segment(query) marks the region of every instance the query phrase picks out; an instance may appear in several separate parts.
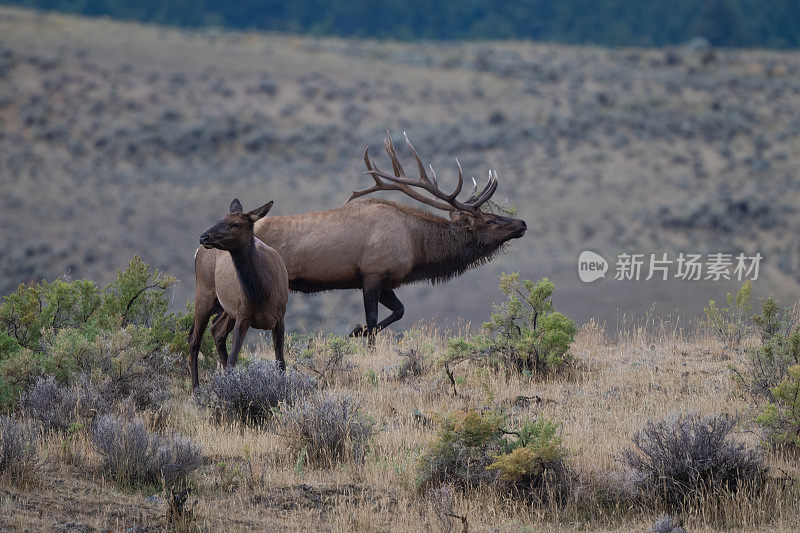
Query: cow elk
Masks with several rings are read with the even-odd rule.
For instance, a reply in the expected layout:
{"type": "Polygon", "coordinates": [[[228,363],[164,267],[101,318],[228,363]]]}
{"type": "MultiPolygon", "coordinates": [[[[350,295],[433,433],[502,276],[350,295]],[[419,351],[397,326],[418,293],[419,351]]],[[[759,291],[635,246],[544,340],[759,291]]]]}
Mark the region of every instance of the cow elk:
{"type": "Polygon", "coordinates": [[[223,368],[235,365],[248,328],[271,330],[276,359],[281,369],[285,369],[283,350],[284,344],[284,318],[289,292],[287,271],[280,254],[254,236],[254,224],[265,216],[272,207],[272,201],[257,209],[244,214],[240,200],[234,199],[230,206],[230,213],[201,235],[199,240],[201,245],[195,255],[196,291],[194,321],[189,333],[190,363],[193,389],[198,386],[198,355],[203,335],[212,315],[219,314],[212,327],[212,335],[223,368]],[[232,330],[233,336],[230,354],[226,347],[226,340],[232,330]]]}

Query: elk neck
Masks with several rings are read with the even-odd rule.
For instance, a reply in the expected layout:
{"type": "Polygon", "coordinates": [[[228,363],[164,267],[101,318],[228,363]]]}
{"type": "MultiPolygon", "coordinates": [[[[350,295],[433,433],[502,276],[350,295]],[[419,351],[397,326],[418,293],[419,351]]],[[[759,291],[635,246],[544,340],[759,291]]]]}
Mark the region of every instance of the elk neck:
{"type": "Polygon", "coordinates": [[[425,220],[420,228],[421,238],[415,251],[415,266],[405,281],[409,282],[427,280],[434,284],[446,281],[462,274],[469,269],[479,266],[492,259],[498,252],[503,242],[493,243],[485,242],[479,235],[460,225],[442,219],[441,222],[425,220]]]}
{"type": "Polygon", "coordinates": [[[256,263],[256,250],[255,237],[251,236],[249,242],[243,246],[229,252],[232,258],[233,262],[238,278],[246,296],[250,303],[254,305],[258,305],[266,300],[268,295],[268,288],[265,281],[259,273],[256,263]]]}

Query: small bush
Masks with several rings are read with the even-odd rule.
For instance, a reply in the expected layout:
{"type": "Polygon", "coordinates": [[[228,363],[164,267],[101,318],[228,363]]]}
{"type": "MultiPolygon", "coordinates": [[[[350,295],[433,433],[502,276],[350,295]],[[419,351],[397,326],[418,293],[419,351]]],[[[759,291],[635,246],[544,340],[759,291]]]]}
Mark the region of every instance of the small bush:
{"type": "Polygon", "coordinates": [[[789,367],[800,363],[800,329],[794,329],[789,310],[771,296],[762,300],[762,313],[752,316],[761,340],[761,345],[748,349],[744,361],[743,368],[732,368],[735,380],[745,387],[756,400],[765,399],[771,402],[777,402],[772,390],[787,376],[789,367]]]}
{"type": "Polygon", "coordinates": [[[728,347],[734,349],[738,348],[743,338],[749,331],[751,327],[748,316],[752,309],[751,292],[751,283],[748,279],[734,296],[728,292],[727,296],[727,306],[719,309],[713,299],[708,302],[708,306],[704,309],[706,316],[705,324],[714,335],[728,347]]]}
{"type": "Polygon", "coordinates": [[[787,374],[779,384],[772,389],[772,394],[776,402],[769,404],[757,418],[757,422],[765,429],[765,444],[771,447],[786,449],[793,451],[800,451],[800,365],[794,365],[788,368],[787,374]]]}
{"type": "Polygon", "coordinates": [[[337,462],[348,460],[359,461],[363,459],[366,447],[375,430],[373,421],[363,414],[359,403],[347,394],[334,394],[323,392],[287,408],[281,413],[280,422],[293,445],[299,451],[304,451],[310,463],[328,466],[337,462]]]}
{"type": "Polygon", "coordinates": [[[99,452],[103,457],[103,470],[124,486],[139,483],[157,484],[163,479],[167,485],[173,485],[181,482],[202,464],[202,455],[199,447],[187,439],[179,437],[166,437],[150,434],[142,420],[135,418],[129,423],[113,416],[101,416],[93,426],[93,441],[99,452]]]}
{"type": "Polygon", "coordinates": [[[77,423],[88,425],[96,415],[107,413],[110,407],[97,388],[87,377],[83,375],[73,386],[59,386],[52,375],[46,378],[41,378],[27,391],[23,394],[20,400],[20,410],[31,418],[37,420],[45,427],[50,429],[67,430],[77,423]]]}
{"type": "Polygon", "coordinates": [[[297,352],[296,363],[314,376],[322,387],[341,382],[349,382],[353,380],[355,375],[355,365],[345,360],[345,355],[353,352],[355,345],[346,337],[331,335],[320,339],[310,335],[298,336],[290,336],[289,351],[297,352]]]}
{"type": "Polygon", "coordinates": [[[545,278],[536,283],[529,280],[520,280],[518,273],[501,275],[500,287],[507,299],[501,305],[495,305],[490,321],[483,324],[484,333],[471,339],[457,338],[448,340],[448,349],[443,362],[447,363],[465,359],[478,360],[496,369],[538,375],[561,371],[572,358],[568,352],[577,331],[575,323],[564,315],[555,311],[551,298],[554,287],[553,283],[545,278]]]}
{"type": "Polygon", "coordinates": [[[260,424],[270,418],[273,409],[281,402],[290,404],[307,395],[317,387],[314,379],[290,369],[283,373],[275,362],[256,359],[245,365],[241,365],[214,373],[208,383],[198,388],[195,394],[198,402],[230,417],[251,424],[260,424]]]}
{"type": "Polygon", "coordinates": [[[169,300],[164,293],[175,283],[175,279],[152,269],[135,256],[126,269],[119,272],[116,280],[102,290],[93,282],[82,280],[70,282],[60,280],[23,285],[0,303],[0,411],[8,411],[13,408],[21,392],[29,388],[40,376],[53,376],[59,384],[71,384],[83,373],[98,383],[108,378],[120,396],[133,395],[138,407],[161,404],[167,391],[166,373],[180,368],[181,356],[177,354],[186,349],[186,317],[169,312],[169,300]]]}
{"type": "Polygon", "coordinates": [[[33,432],[15,419],[5,416],[0,416],[0,473],[14,482],[24,482],[34,476],[39,466],[36,456],[36,441],[33,432]]]}
{"type": "Polygon", "coordinates": [[[686,529],[680,526],[672,516],[668,515],[663,515],[658,517],[647,533],[688,533],[686,529]]]}
{"type": "Polygon", "coordinates": [[[563,440],[558,434],[560,425],[547,419],[533,422],[525,422],[519,430],[508,433],[515,436],[516,440],[509,443],[506,447],[506,452],[495,457],[494,463],[489,466],[488,470],[496,470],[500,473],[501,479],[518,487],[529,489],[537,487],[543,483],[547,471],[563,471],[563,460],[566,455],[566,451],[562,446],[563,440]]]}
{"type": "Polygon", "coordinates": [[[416,348],[408,348],[404,349],[396,349],[399,356],[404,358],[403,362],[399,367],[397,371],[397,378],[403,381],[422,375],[425,371],[425,359],[422,353],[416,348]]]}
{"type": "Polygon", "coordinates": [[[434,487],[446,483],[452,483],[463,488],[473,488],[479,485],[488,484],[519,490],[528,494],[538,493],[542,495],[559,485],[566,471],[564,460],[567,454],[558,435],[559,424],[549,420],[524,422],[518,431],[508,431],[503,428],[507,420],[502,415],[492,412],[481,413],[474,410],[446,417],[443,421],[439,436],[422,458],[419,465],[418,483],[421,488],[434,487]]]}
{"type": "Polygon", "coordinates": [[[404,380],[422,375],[427,371],[427,362],[433,355],[436,349],[436,345],[434,341],[422,331],[418,329],[411,329],[405,333],[401,342],[396,350],[398,355],[404,359],[398,370],[397,375],[398,379],[404,380]]]}
{"type": "Polygon", "coordinates": [[[696,414],[669,418],[658,422],[650,421],[631,438],[636,448],[624,450],[622,460],[639,475],[639,485],[643,492],[660,498],[669,505],[677,506],[702,493],[720,489],[734,491],[744,484],[761,482],[765,471],[763,461],[756,450],[750,449],[744,444],[728,438],[736,420],[726,414],[703,417],[696,414]]]}

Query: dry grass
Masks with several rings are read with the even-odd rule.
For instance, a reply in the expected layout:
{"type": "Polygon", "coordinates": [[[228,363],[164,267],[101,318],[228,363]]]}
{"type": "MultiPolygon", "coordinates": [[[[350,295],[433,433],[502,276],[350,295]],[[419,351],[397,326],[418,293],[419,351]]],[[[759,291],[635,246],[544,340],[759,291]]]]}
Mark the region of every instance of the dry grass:
{"type": "MultiPolygon", "coordinates": [[[[705,414],[727,412],[741,417],[737,438],[757,446],[758,435],[750,423],[755,409],[735,391],[719,343],[699,331],[687,338],[679,329],[668,330],[639,322],[613,344],[595,323],[583,327],[572,348],[579,363],[569,377],[538,383],[501,377],[464,364],[454,368],[459,394],[454,397],[445,376],[430,365],[420,376],[399,380],[391,370],[403,361],[393,335],[382,335],[373,351],[361,345],[345,358],[355,365],[355,378],[327,389],[351,393],[377,422],[378,432],[363,462],[350,461],[328,468],[300,465],[277,427],[256,428],[235,422],[216,422],[205,409],[196,405],[182,388],[176,391],[163,416],[151,417],[150,423],[184,434],[202,447],[206,461],[193,481],[191,529],[202,531],[235,530],[372,530],[401,531],[462,527],[459,518],[439,521],[442,510],[467,518],[470,530],[561,530],[645,531],[664,510],[614,506],[604,501],[597,487],[614,487],[614,476],[619,473],[618,453],[630,444],[629,436],[647,420],[690,411],[705,414]],[[560,508],[534,506],[489,489],[463,493],[453,490],[445,503],[440,495],[417,493],[414,482],[417,458],[436,436],[437,425],[424,420],[454,410],[490,405],[506,411],[512,421],[543,416],[563,420],[566,446],[574,453],[567,460],[587,484],[579,501],[560,508]]],[[[98,473],[99,458],[85,430],[70,436],[49,432],[42,440],[42,455],[48,460],[39,484],[25,490],[5,485],[0,489],[1,529],[38,529],[71,522],[101,528],[121,529],[136,524],[155,529],[166,527],[164,501],[147,502],[145,488],[122,490],[98,473]]],[[[747,531],[792,531],[800,527],[800,493],[789,485],[772,480],[765,491],[707,497],[678,517],[690,531],[710,531],[723,528],[747,531]]],[[[776,478],[799,473],[791,458],[768,455],[768,463],[776,478]]],[[[442,336],[436,331],[426,331],[425,341],[442,349],[442,336]]],[[[271,358],[271,354],[262,352],[253,355],[271,358]]]]}

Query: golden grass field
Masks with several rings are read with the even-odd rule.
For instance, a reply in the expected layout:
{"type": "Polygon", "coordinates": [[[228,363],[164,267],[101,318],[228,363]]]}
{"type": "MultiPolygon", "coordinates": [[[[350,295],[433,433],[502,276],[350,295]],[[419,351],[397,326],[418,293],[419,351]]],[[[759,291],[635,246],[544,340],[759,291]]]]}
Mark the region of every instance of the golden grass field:
{"type": "MultiPolygon", "coordinates": [[[[751,421],[756,413],[752,405],[733,385],[728,368],[731,362],[721,344],[699,329],[687,334],[682,327],[657,321],[628,321],[617,342],[610,342],[605,331],[594,323],[583,326],[572,347],[576,365],[566,376],[539,383],[519,378],[509,379],[463,363],[453,368],[458,385],[456,397],[443,373],[426,364],[424,375],[401,381],[393,377],[391,367],[401,363],[394,334],[380,335],[375,349],[360,348],[346,358],[355,370],[334,377],[329,389],[350,392],[363,402],[364,411],[374,418],[379,429],[363,464],[346,463],[326,469],[308,466],[298,472],[296,452],[287,451],[287,442],[277,428],[254,429],[234,423],[218,423],[191,399],[184,384],[161,415],[149,417],[161,430],[181,432],[202,446],[206,464],[192,477],[192,518],[180,527],[193,531],[395,531],[462,530],[459,519],[442,524],[437,518],[435,497],[415,490],[415,467],[422,450],[436,437],[437,424],[420,421],[457,410],[489,406],[506,411],[512,421],[546,416],[562,421],[565,444],[571,452],[568,462],[586,483],[583,496],[563,507],[527,505],[492,489],[452,493],[452,514],[466,517],[469,531],[646,531],[662,510],[638,508],[614,508],[602,503],[594,487],[615,483],[616,455],[630,444],[629,438],[645,421],[679,413],[731,413],[741,418],[736,437],[758,446],[759,431],[751,421]],[[520,401],[522,396],[539,400],[520,401]]],[[[5,484],[0,488],[0,529],[26,531],[156,531],[173,528],[165,520],[166,503],[145,501],[154,489],[122,489],[96,472],[99,459],[85,431],[79,431],[66,445],[61,435],[42,436],[43,471],[25,489],[5,484]]],[[[746,491],[696,505],[679,518],[689,531],[796,531],[800,525],[800,490],[774,482],[756,497],[746,491]]],[[[768,454],[770,476],[776,480],[799,473],[796,460],[768,454]]],[[[424,328],[414,341],[436,346],[433,357],[441,353],[443,332],[424,328]]],[[[259,347],[252,357],[271,357],[259,347]]]]}

